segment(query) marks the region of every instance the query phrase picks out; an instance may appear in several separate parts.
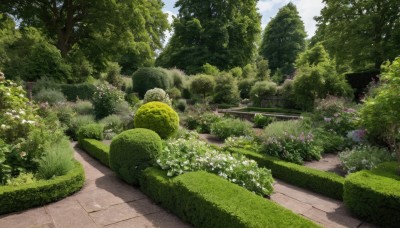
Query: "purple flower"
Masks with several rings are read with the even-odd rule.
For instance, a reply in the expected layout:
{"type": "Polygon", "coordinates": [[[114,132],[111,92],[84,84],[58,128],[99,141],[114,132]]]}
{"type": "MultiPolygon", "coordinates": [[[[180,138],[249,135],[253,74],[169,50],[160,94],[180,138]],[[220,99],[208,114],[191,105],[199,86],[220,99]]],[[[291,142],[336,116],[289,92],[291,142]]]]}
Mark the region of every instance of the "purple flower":
{"type": "Polygon", "coordinates": [[[324,117],[324,121],[327,122],[329,122],[333,119],[331,118],[330,118],[324,117]]]}

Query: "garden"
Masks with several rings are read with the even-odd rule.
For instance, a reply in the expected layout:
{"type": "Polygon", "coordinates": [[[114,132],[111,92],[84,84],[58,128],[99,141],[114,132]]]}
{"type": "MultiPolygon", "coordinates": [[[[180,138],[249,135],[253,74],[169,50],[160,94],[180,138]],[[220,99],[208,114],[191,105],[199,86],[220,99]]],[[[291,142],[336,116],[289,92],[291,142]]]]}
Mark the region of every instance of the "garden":
{"type": "MultiPolygon", "coordinates": [[[[78,3],[92,18],[86,18],[87,28],[80,23],[75,25],[81,34],[68,34],[82,41],[64,40],[63,46],[56,40],[69,38],[50,35],[57,27],[50,23],[32,23],[46,14],[33,4],[30,10],[10,1],[0,5],[0,138],[0,214],[4,215],[50,204],[82,191],[86,187],[85,166],[77,160],[77,150],[82,150],[125,183],[141,191],[154,202],[189,225],[196,227],[318,227],[327,225],[288,208],[272,199],[278,183],[286,183],[299,189],[342,203],[353,218],[381,227],[397,227],[400,220],[400,57],[390,49],[384,49],[388,62],[381,56],[368,59],[377,50],[365,50],[360,55],[335,49],[335,42],[327,38],[336,19],[329,11],[339,7],[328,1],[318,20],[320,29],[306,45],[304,26],[293,3],[284,6],[266,27],[258,51],[253,46],[261,23],[253,13],[247,12],[249,20],[254,20],[246,34],[248,40],[235,51],[235,39],[218,47],[221,36],[235,37],[231,33],[245,22],[240,17],[222,30],[214,31],[217,22],[199,17],[189,21],[192,1],[177,1],[176,6],[181,8],[173,24],[174,33],[165,47],[157,40],[170,26],[161,10],[163,3],[159,1],[138,3],[146,13],[140,16],[131,14],[131,6],[122,2],[113,4],[105,0],[104,5],[115,8],[116,15],[110,18],[102,14],[90,15],[97,10],[104,12],[102,4],[96,7],[78,3]],[[272,52],[282,53],[274,43],[279,32],[276,26],[291,17],[297,44],[288,45],[294,53],[283,53],[279,59],[272,52]],[[207,39],[206,29],[215,32],[214,43],[207,39]],[[199,50],[203,45],[214,48],[213,54],[199,50]],[[137,28],[128,21],[141,21],[143,27],[137,28]],[[365,81],[351,80],[361,72],[365,81]],[[240,51],[244,48],[251,49],[249,57],[240,51]],[[106,26],[98,22],[102,18],[107,21],[106,26]],[[202,36],[203,44],[195,39],[202,36]],[[17,26],[17,18],[24,22],[17,26]]],[[[388,8],[400,8],[399,3],[388,1],[388,8]]],[[[255,9],[257,1],[250,1],[249,9],[255,9]]],[[[226,7],[219,2],[215,10],[226,7]]],[[[387,46],[395,47],[390,39],[387,46]]]]}

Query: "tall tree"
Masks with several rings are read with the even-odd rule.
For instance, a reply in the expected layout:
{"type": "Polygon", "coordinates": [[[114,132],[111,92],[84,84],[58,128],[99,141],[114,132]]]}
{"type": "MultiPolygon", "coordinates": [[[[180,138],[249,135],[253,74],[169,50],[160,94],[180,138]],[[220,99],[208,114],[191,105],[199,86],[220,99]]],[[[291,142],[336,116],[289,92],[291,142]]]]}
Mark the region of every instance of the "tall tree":
{"type": "Polygon", "coordinates": [[[167,15],[162,12],[162,8],[163,4],[161,0],[121,0],[117,1],[113,0],[2,0],[0,7],[0,12],[6,13],[11,15],[18,19],[21,27],[25,27],[30,26],[41,29],[48,37],[52,39],[64,58],[76,48],[81,49],[95,64],[100,65],[104,64],[107,60],[113,60],[127,58],[136,62],[140,65],[145,64],[150,61],[155,57],[155,51],[161,48],[165,30],[169,27],[167,20],[167,15]]]}
{"type": "Polygon", "coordinates": [[[294,70],[294,64],[298,54],[304,51],[306,34],[304,26],[296,7],[293,3],[290,3],[280,9],[275,17],[270,21],[265,29],[260,50],[260,55],[267,59],[273,74],[278,70],[287,75],[292,74],[294,70]]]}
{"type": "Polygon", "coordinates": [[[314,43],[322,41],[330,54],[334,56],[339,65],[348,64],[355,70],[375,69],[379,70],[382,63],[387,59],[392,60],[400,54],[400,1],[395,0],[324,0],[325,6],[321,12],[321,16],[317,17],[318,27],[316,36],[313,40],[314,43]]]}
{"type": "Polygon", "coordinates": [[[178,0],[174,6],[179,8],[179,12],[173,23],[174,33],[169,43],[164,51],[157,60],[156,64],[166,67],[176,67],[184,70],[188,73],[194,73],[199,72],[201,67],[206,63],[213,65],[222,70],[227,70],[237,66],[244,66],[250,62],[254,56],[256,48],[256,40],[260,33],[260,21],[261,17],[257,11],[256,6],[258,0],[227,0],[223,1],[217,0],[178,0]]]}

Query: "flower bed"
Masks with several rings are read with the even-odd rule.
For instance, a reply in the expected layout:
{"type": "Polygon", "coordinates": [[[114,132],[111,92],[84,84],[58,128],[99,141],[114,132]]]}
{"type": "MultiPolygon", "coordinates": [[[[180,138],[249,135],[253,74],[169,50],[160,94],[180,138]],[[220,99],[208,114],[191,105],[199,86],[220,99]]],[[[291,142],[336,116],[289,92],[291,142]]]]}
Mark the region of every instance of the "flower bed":
{"type": "Polygon", "coordinates": [[[265,167],[271,170],[273,176],[288,183],[298,186],[323,195],[336,199],[342,200],[343,194],[343,190],[344,178],[338,175],[331,173],[314,169],[288,162],[283,161],[276,158],[265,155],[260,154],[255,152],[243,149],[235,148],[231,148],[227,150],[231,151],[230,152],[242,154],[251,159],[256,161],[261,167],[265,167]]]}
{"type": "Polygon", "coordinates": [[[85,180],[85,176],[83,167],[79,162],[75,161],[74,162],[75,167],[65,175],[56,177],[49,180],[40,180],[31,184],[15,186],[0,186],[0,214],[4,214],[46,204],[63,198],[72,194],[82,188],[85,180]]]}

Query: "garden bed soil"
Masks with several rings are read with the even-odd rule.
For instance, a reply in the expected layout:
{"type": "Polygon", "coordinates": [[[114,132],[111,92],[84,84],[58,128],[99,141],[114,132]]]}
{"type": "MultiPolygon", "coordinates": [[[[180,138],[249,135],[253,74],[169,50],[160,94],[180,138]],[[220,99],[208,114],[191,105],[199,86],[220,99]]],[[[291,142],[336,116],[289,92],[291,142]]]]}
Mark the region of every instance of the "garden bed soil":
{"type": "Polygon", "coordinates": [[[342,167],[339,158],[340,157],[336,154],[323,154],[321,159],[318,161],[305,162],[304,165],[305,166],[316,169],[335,173],[341,176],[345,176],[346,175],[346,171],[344,171],[342,167]]]}

